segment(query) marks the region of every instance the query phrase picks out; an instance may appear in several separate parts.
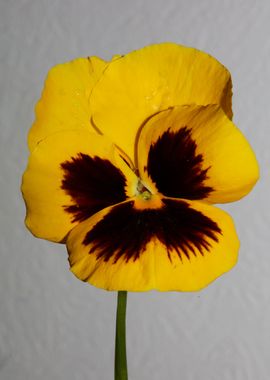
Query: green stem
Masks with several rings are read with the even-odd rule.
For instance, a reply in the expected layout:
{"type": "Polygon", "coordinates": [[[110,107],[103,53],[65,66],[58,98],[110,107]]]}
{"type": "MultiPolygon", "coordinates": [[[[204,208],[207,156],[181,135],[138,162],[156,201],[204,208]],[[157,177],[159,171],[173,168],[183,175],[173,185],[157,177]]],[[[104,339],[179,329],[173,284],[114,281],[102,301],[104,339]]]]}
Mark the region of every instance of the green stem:
{"type": "Polygon", "coordinates": [[[127,291],[119,291],[118,294],[117,306],[116,327],[115,351],[115,380],[128,380],[127,362],[126,353],[126,313],[127,295],[127,291]]]}

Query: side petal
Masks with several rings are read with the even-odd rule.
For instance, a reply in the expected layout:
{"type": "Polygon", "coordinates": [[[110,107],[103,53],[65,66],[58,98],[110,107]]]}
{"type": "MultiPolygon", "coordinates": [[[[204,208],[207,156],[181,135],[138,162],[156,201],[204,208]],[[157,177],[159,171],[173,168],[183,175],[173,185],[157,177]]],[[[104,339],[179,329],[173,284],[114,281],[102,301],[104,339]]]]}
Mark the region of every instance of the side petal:
{"type": "Polygon", "coordinates": [[[138,163],[140,176],[145,185],[153,192],[159,192],[167,196],[172,197],[191,199],[200,199],[210,203],[222,203],[235,201],[246,195],[252,188],[258,179],[259,175],[258,165],[254,154],[248,142],[240,131],[224,113],[220,107],[216,105],[201,106],[191,105],[187,106],[178,106],[159,113],[152,117],[142,129],[138,144],[138,163]]]}
{"type": "Polygon", "coordinates": [[[164,291],[174,290],[183,291],[194,291],[203,288],[219,276],[233,267],[237,260],[239,244],[233,222],[229,215],[220,209],[195,201],[191,202],[166,198],[162,200],[162,206],[156,209],[146,207],[142,209],[136,207],[136,200],[128,201],[103,210],[74,228],[69,235],[67,241],[71,271],[80,279],[100,288],[108,290],[146,291],[153,289],[164,291]]]}
{"type": "Polygon", "coordinates": [[[70,129],[91,129],[90,120],[91,117],[89,105],[89,97],[93,87],[102,74],[108,63],[96,57],[90,57],[88,58],[79,58],[67,63],[57,65],[49,71],[42,94],[41,98],[36,106],[35,113],[35,120],[29,134],[28,142],[31,152],[39,141],[53,133],[70,129]]]}
{"type": "Polygon", "coordinates": [[[146,47],[128,54],[112,63],[106,70],[90,96],[90,102],[94,123],[133,159],[134,151],[134,143],[140,125],[151,115],[159,111],[175,105],[195,103],[203,105],[208,104],[220,104],[229,117],[232,117],[231,102],[232,94],[230,72],[215,59],[207,54],[197,50],[171,43],[163,43],[146,47]]]}
{"type": "Polygon", "coordinates": [[[26,225],[35,236],[62,243],[69,231],[81,221],[86,219],[100,210],[111,205],[124,201],[126,198],[134,195],[137,181],[136,177],[119,155],[112,143],[104,137],[81,130],[57,133],[48,137],[38,144],[30,156],[28,166],[23,177],[22,190],[27,210],[26,225]]]}

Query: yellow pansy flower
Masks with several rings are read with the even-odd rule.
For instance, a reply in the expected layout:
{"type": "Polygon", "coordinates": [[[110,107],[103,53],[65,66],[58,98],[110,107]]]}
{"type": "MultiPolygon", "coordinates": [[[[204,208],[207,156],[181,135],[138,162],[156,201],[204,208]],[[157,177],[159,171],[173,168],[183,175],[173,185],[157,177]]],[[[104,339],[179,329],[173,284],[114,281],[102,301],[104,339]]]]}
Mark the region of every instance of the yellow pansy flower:
{"type": "Polygon", "coordinates": [[[95,57],[78,59],[55,67],[49,72],[42,96],[36,107],[36,118],[29,134],[30,161],[23,177],[22,189],[27,209],[26,225],[35,236],[67,245],[71,270],[77,277],[98,287],[109,290],[144,291],[151,289],[189,291],[199,290],[233,267],[237,260],[239,242],[231,216],[212,204],[236,201],[246,195],[253,187],[259,176],[257,161],[248,142],[232,121],[231,96],[231,78],[228,70],[212,57],[195,49],[169,43],[148,46],[123,56],[117,56],[109,63],[95,57]]]}

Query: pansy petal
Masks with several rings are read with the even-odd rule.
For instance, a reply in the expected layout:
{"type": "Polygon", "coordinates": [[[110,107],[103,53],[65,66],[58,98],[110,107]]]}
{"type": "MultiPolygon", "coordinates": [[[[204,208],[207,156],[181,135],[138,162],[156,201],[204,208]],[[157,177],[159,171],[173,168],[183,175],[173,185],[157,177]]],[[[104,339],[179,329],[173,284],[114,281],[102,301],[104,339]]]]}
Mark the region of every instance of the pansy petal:
{"type": "Polygon", "coordinates": [[[246,195],[252,188],[258,179],[259,173],[258,165],[254,154],[248,142],[240,131],[224,113],[220,107],[216,105],[201,106],[190,105],[188,106],[178,106],[159,113],[152,117],[142,129],[138,144],[138,163],[140,175],[144,184],[152,193],[159,192],[170,197],[193,199],[201,199],[210,203],[222,203],[235,201],[246,195]]]}
{"type": "Polygon", "coordinates": [[[133,159],[135,141],[138,129],[145,119],[159,111],[175,105],[195,103],[200,104],[220,104],[229,117],[232,117],[231,102],[232,93],[230,74],[225,67],[212,57],[198,50],[171,43],[155,44],[133,52],[111,63],[93,90],[90,99],[90,104],[94,122],[103,133],[111,137],[114,142],[118,145],[133,159]]]}
{"type": "Polygon", "coordinates": [[[81,221],[86,219],[105,207],[124,201],[128,197],[133,196],[136,188],[137,178],[122,159],[112,143],[104,137],[99,135],[80,130],[57,133],[48,137],[40,142],[30,156],[27,169],[23,177],[22,190],[27,209],[26,225],[35,236],[58,242],[63,242],[68,232],[81,221]]]}
{"type": "Polygon", "coordinates": [[[232,219],[227,213],[217,208],[200,202],[163,198],[161,206],[157,208],[137,207],[137,200],[131,200],[103,210],[74,228],[69,235],[67,241],[71,271],[80,279],[88,282],[97,287],[110,290],[145,291],[153,289],[164,291],[174,290],[185,291],[194,291],[203,288],[219,276],[233,267],[237,260],[239,244],[232,219]]]}
{"type": "Polygon", "coordinates": [[[102,74],[108,63],[96,57],[90,57],[88,58],[79,58],[67,63],[57,65],[50,70],[47,77],[41,99],[39,101],[36,106],[36,115],[35,120],[29,134],[28,141],[30,150],[33,150],[36,145],[39,141],[53,133],[64,130],[73,129],[91,129],[90,118],[89,97],[93,87],[102,74]]]}

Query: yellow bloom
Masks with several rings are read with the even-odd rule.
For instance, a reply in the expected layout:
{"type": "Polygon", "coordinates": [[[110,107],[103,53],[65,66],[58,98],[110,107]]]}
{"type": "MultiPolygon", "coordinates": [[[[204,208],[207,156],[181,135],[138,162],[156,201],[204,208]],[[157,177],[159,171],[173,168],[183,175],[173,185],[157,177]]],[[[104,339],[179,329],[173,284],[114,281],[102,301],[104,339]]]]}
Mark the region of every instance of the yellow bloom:
{"type": "Polygon", "coordinates": [[[113,290],[143,291],[152,289],[190,291],[201,289],[236,264],[239,243],[232,219],[228,214],[211,204],[236,201],[246,195],[257,181],[259,174],[256,159],[248,143],[232,121],[231,98],[231,80],[229,72],[215,59],[200,51],[169,43],[149,46],[106,63],[98,58],[79,59],[53,68],[49,73],[42,96],[36,107],[36,119],[29,133],[30,158],[23,180],[22,189],[27,208],[26,225],[35,236],[57,242],[66,243],[72,272],[79,278],[101,288],[113,290]]]}

